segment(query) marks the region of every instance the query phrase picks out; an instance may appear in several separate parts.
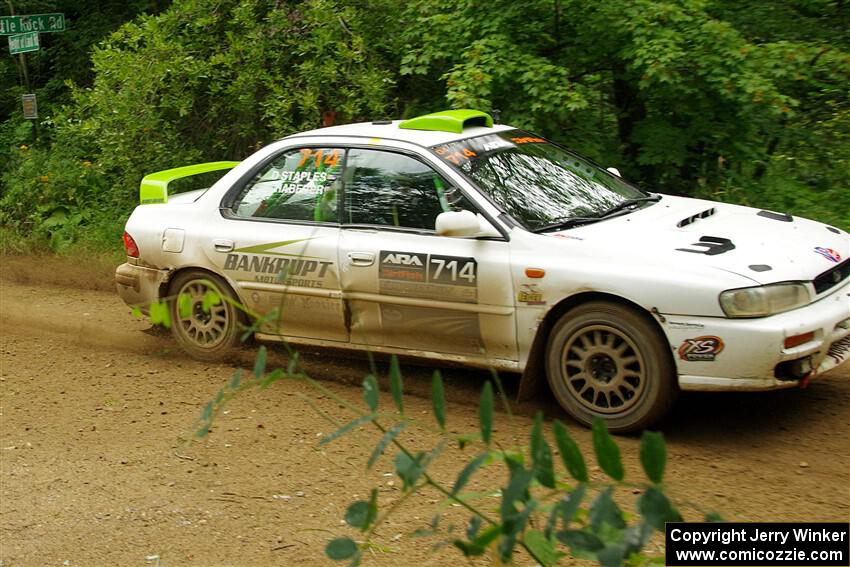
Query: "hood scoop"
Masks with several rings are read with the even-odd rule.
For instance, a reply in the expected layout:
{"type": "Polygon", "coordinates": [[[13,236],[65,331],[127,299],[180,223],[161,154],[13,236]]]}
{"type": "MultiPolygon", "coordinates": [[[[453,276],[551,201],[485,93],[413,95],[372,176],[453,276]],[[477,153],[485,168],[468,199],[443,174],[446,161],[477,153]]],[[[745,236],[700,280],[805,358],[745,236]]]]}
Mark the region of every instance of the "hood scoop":
{"type": "Polygon", "coordinates": [[[690,225],[698,220],[707,218],[715,214],[716,210],[715,208],[711,208],[701,212],[685,218],[681,220],[677,223],[677,227],[681,228],[690,225]]]}

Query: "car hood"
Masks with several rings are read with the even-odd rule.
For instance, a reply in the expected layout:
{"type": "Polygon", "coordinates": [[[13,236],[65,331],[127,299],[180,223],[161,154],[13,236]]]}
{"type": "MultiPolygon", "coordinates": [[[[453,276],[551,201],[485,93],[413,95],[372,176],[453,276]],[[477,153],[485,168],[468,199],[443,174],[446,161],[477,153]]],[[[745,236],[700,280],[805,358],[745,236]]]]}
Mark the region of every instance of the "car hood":
{"type": "Polygon", "coordinates": [[[741,206],[688,198],[663,195],[659,202],[628,214],[590,225],[550,234],[557,237],[585,240],[590,245],[601,240],[609,246],[614,242],[620,243],[621,250],[633,258],[645,257],[650,264],[669,263],[683,268],[696,266],[712,267],[740,275],[762,284],[786,281],[809,281],[850,258],[850,235],[834,227],[797,217],[741,206]]]}

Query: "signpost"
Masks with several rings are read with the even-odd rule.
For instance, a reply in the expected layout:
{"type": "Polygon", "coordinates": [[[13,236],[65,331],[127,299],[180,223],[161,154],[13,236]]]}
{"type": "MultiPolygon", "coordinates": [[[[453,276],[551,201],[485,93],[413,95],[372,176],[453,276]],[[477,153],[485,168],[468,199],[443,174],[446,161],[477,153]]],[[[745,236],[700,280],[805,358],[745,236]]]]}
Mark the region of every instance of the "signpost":
{"type": "Polygon", "coordinates": [[[35,94],[23,94],[22,97],[23,113],[25,119],[37,119],[37,103],[35,94]]]}
{"type": "Polygon", "coordinates": [[[14,55],[15,54],[38,51],[40,47],[39,40],[39,36],[38,32],[28,32],[23,34],[13,35],[9,35],[8,38],[10,53],[14,55]]]}
{"type": "MultiPolygon", "coordinates": [[[[65,14],[59,13],[24,15],[16,15],[12,0],[7,0],[11,16],[0,16],[0,36],[9,36],[9,53],[18,57],[26,91],[31,91],[25,53],[40,50],[39,33],[65,32],[65,14]]],[[[22,101],[24,118],[33,120],[33,144],[38,139],[38,119],[36,94],[23,94],[22,101]]]]}
{"type": "Polygon", "coordinates": [[[10,35],[19,34],[27,32],[37,32],[44,33],[65,31],[65,21],[64,14],[60,13],[52,13],[50,14],[44,14],[13,16],[6,16],[0,17],[0,35],[10,35]]]}

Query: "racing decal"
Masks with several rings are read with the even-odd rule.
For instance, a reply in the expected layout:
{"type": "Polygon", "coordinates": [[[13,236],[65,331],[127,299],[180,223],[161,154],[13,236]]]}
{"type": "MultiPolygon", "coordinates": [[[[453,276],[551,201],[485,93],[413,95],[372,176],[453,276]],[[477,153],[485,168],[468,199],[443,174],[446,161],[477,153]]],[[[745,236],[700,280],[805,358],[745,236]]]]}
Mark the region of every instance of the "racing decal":
{"type": "Polygon", "coordinates": [[[675,250],[686,252],[703,254],[708,255],[718,255],[729,251],[735,249],[735,245],[729,239],[725,238],[709,236],[704,236],[690,246],[702,247],[699,249],[678,248],[675,250]]]}
{"type": "Polygon", "coordinates": [[[714,361],[717,355],[722,352],[725,346],[723,340],[716,336],[701,336],[685,340],[680,346],[678,350],[679,357],[683,360],[692,362],[703,361],[714,361]]]}
{"type": "Polygon", "coordinates": [[[524,303],[527,305],[546,305],[546,302],[543,298],[543,293],[540,289],[537,284],[521,284],[521,289],[517,296],[517,302],[524,303]]]}
{"type": "Polygon", "coordinates": [[[546,143],[545,139],[539,137],[529,136],[523,137],[515,137],[511,138],[511,141],[516,144],[519,145],[530,143],[546,143]]]}
{"type": "Polygon", "coordinates": [[[667,323],[672,327],[684,329],[700,329],[704,328],[704,324],[700,323],[691,322],[683,321],[673,321],[671,320],[667,323]]]}
{"type": "Polygon", "coordinates": [[[266,256],[239,254],[229,253],[226,258],[224,269],[234,271],[250,272],[254,275],[253,280],[257,282],[270,283],[284,283],[288,285],[304,287],[323,287],[323,283],[319,278],[324,278],[333,262],[329,261],[297,259],[293,258],[274,258],[266,256]]]}
{"type": "Polygon", "coordinates": [[[832,249],[823,247],[815,247],[814,250],[816,253],[821,255],[832,262],[837,263],[841,260],[840,254],[836,251],[832,249]]]}
{"type": "MultiPolygon", "coordinates": [[[[313,238],[306,238],[255,245],[236,249],[226,256],[223,268],[228,271],[244,272],[252,275],[253,281],[264,283],[280,283],[293,286],[321,288],[325,286],[322,280],[326,277],[333,262],[314,257],[275,251],[273,249],[307,241],[313,238]]],[[[245,280],[238,277],[236,279],[245,280]]]]}
{"type": "Polygon", "coordinates": [[[379,257],[379,289],[381,294],[432,299],[444,299],[469,303],[477,303],[477,261],[471,257],[462,257],[395,251],[381,251],[379,257]]]}

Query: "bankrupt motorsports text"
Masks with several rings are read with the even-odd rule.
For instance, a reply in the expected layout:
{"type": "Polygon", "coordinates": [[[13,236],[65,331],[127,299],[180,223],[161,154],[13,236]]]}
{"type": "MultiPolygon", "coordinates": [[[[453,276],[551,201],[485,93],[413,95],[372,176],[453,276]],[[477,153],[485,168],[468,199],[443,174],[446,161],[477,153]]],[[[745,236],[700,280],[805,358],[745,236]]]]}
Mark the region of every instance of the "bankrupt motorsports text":
{"type": "Polygon", "coordinates": [[[850,566],[850,523],[667,523],[666,528],[666,564],[672,566],[732,565],[743,566],[757,565],[850,566]]]}

